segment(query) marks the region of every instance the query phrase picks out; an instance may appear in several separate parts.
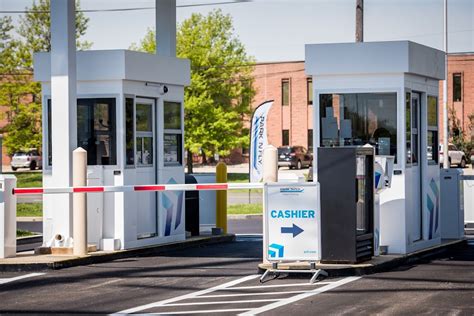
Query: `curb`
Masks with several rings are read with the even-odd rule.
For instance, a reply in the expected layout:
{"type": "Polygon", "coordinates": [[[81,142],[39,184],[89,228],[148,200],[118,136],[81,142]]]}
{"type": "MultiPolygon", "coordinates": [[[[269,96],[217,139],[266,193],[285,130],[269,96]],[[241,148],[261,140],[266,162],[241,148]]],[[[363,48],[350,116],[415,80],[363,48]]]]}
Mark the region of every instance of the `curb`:
{"type": "Polygon", "coordinates": [[[230,219],[262,219],[263,215],[261,214],[233,214],[231,215],[227,215],[227,218],[230,219]]]}
{"type": "MultiPolygon", "coordinates": [[[[465,246],[467,242],[466,238],[461,240],[451,241],[441,245],[414,252],[410,254],[393,257],[392,259],[383,262],[372,264],[368,263],[364,263],[352,265],[341,265],[338,267],[334,265],[317,264],[315,269],[321,269],[326,271],[329,277],[358,276],[390,271],[403,265],[416,263],[425,260],[436,258],[444,254],[449,250],[459,247],[465,246]]],[[[258,273],[262,273],[271,267],[271,264],[258,264],[258,273]]],[[[287,269],[309,269],[309,264],[304,267],[300,266],[287,269]]],[[[292,273],[292,275],[305,276],[307,277],[308,273],[292,273]]]]}
{"type": "Polygon", "coordinates": [[[164,253],[168,251],[172,251],[179,250],[191,247],[221,243],[231,242],[235,240],[235,235],[231,234],[226,235],[198,237],[184,241],[176,242],[155,246],[118,251],[110,253],[104,253],[94,254],[82,257],[70,258],[54,262],[36,263],[0,263],[0,272],[25,272],[36,271],[55,270],[78,266],[102,263],[124,258],[144,256],[164,253]]]}
{"type": "Polygon", "coordinates": [[[43,217],[16,217],[16,221],[19,222],[41,222],[43,221],[43,217]]]}

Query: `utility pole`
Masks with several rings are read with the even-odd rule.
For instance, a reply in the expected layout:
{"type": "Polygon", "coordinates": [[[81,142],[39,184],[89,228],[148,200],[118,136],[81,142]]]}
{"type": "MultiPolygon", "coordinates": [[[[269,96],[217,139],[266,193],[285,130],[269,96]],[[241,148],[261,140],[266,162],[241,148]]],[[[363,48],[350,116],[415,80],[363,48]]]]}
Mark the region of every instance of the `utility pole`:
{"type": "Polygon", "coordinates": [[[362,42],[364,41],[363,36],[363,19],[364,13],[363,15],[364,5],[364,0],[356,0],[356,19],[355,36],[356,42],[362,42]]]}
{"type": "Polygon", "coordinates": [[[444,0],[444,39],[445,61],[445,79],[443,83],[443,169],[450,169],[449,160],[448,144],[449,132],[448,109],[447,100],[447,96],[448,90],[447,92],[448,70],[448,1],[444,0]]]}

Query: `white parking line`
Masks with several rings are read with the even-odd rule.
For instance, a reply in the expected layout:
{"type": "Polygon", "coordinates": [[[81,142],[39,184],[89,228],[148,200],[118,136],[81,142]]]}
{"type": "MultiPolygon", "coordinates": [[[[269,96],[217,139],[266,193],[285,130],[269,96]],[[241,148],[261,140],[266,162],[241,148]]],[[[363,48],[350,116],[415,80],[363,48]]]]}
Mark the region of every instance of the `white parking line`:
{"type": "Polygon", "coordinates": [[[204,295],[196,297],[197,298],[222,298],[227,297],[248,296],[253,296],[272,295],[293,294],[307,293],[307,290],[301,290],[299,291],[289,291],[273,292],[269,292],[249,293],[236,293],[230,294],[210,295],[204,295]]]}
{"type": "Polygon", "coordinates": [[[160,301],[132,308],[118,312],[119,313],[134,313],[155,307],[163,306],[163,305],[176,302],[182,300],[193,298],[197,296],[213,292],[220,289],[225,288],[260,277],[260,275],[251,275],[242,278],[207,289],[191,293],[176,297],[165,300],[160,301]]]}
{"type": "Polygon", "coordinates": [[[218,313],[233,312],[248,311],[251,309],[247,308],[240,308],[236,309],[228,309],[208,310],[203,310],[183,311],[177,311],[179,312],[174,311],[172,312],[148,313],[146,314],[155,315],[168,315],[187,314],[203,314],[218,313]]]}
{"type": "Polygon", "coordinates": [[[287,299],[284,299],[278,302],[272,303],[259,308],[253,309],[239,315],[254,315],[268,311],[276,308],[281,307],[312,296],[328,291],[343,285],[360,279],[360,277],[348,277],[322,287],[309,291],[309,292],[294,296],[287,299]]]}
{"type": "Polygon", "coordinates": [[[243,300],[225,301],[221,301],[201,302],[181,303],[167,304],[164,306],[168,307],[173,306],[171,307],[180,306],[185,306],[206,305],[227,304],[253,303],[266,302],[276,302],[282,300],[280,299],[259,299],[255,300],[243,300]]]}
{"type": "Polygon", "coordinates": [[[237,304],[260,303],[272,302],[263,306],[252,308],[240,308],[230,309],[226,308],[220,309],[201,310],[197,309],[166,312],[147,312],[147,314],[154,314],[158,315],[167,314],[186,314],[236,312],[244,312],[239,315],[254,315],[278,308],[312,296],[326,292],[351,282],[358,280],[361,277],[349,277],[333,282],[301,283],[278,284],[272,285],[246,286],[235,286],[235,285],[258,278],[260,275],[251,275],[232,281],[217,286],[172,298],[124,310],[117,313],[134,313],[160,307],[164,308],[169,307],[190,307],[195,306],[237,304]],[[317,288],[304,290],[273,292],[240,293],[207,295],[211,292],[253,289],[264,289],[284,287],[300,287],[302,286],[312,286],[317,288]],[[178,303],[181,301],[192,299],[221,298],[227,298],[243,296],[270,295],[281,295],[283,294],[298,294],[288,297],[269,299],[270,298],[218,301],[206,301],[186,302],[178,303]]]}
{"type": "Polygon", "coordinates": [[[281,287],[305,286],[312,286],[332,284],[334,282],[321,282],[311,283],[307,282],[309,283],[302,283],[282,284],[270,285],[266,285],[248,286],[236,287],[221,289],[220,290],[234,290],[253,289],[276,288],[281,287]]]}
{"type": "Polygon", "coordinates": [[[29,274],[20,276],[9,278],[0,278],[0,285],[8,283],[19,280],[23,279],[38,276],[46,274],[44,273],[31,273],[29,274]]]}

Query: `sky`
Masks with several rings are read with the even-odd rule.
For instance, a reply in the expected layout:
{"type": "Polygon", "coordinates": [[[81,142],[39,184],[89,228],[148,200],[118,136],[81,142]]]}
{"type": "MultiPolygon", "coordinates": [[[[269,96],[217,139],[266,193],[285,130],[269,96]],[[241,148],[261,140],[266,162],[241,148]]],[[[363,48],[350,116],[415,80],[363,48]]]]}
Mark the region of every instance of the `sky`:
{"type": "MultiPolygon", "coordinates": [[[[233,17],[235,33],[246,47],[248,53],[256,58],[258,62],[273,61],[304,60],[304,45],[314,43],[353,42],[355,37],[355,0],[255,0],[248,2],[233,4],[210,5],[197,7],[177,8],[177,22],[181,22],[193,13],[205,14],[217,8],[233,17]]],[[[410,40],[439,49],[443,49],[443,0],[364,0],[364,41],[410,40]]],[[[96,12],[86,13],[90,20],[85,40],[93,42],[92,49],[125,49],[142,38],[149,27],[154,27],[154,9],[122,12],[96,12]]],[[[474,52],[474,0],[448,0],[448,8],[449,52],[474,52]]],[[[98,9],[148,7],[154,7],[155,0],[81,0],[81,9],[98,9]]],[[[22,10],[31,4],[33,0],[0,0],[0,10],[22,10]]],[[[220,2],[225,0],[177,0],[177,5],[220,2]]],[[[16,23],[20,14],[11,14],[16,23]]]]}

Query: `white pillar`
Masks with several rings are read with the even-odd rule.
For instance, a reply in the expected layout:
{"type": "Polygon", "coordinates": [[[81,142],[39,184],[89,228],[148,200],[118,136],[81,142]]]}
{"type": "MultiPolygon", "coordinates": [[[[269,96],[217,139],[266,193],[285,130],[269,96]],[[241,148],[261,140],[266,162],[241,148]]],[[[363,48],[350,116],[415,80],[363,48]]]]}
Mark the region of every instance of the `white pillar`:
{"type": "MultiPolygon", "coordinates": [[[[75,0],[51,0],[51,73],[52,125],[52,177],[51,186],[67,187],[72,185],[72,151],[76,148],[77,138],[76,67],[75,20],[75,0]]],[[[72,197],[68,194],[59,194],[50,197],[54,208],[44,217],[49,216],[52,220],[52,236],[59,233],[69,238],[72,234],[72,197]]]]}
{"type": "MultiPolygon", "coordinates": [[[[86,193],[73,193],[73,241],[74,243],[73,252],[75,256],[82,256],[87,255],[87,197],[86,193]]],[[[73,187],[83,187],[87,185],[87,151],[80,147],[73,151],[73,187]]]]}
{"type": "Polygon", "coordinates": [[[278,152],[277,148],[271,145],[269,145],[264,148],[263,155],[263,183],[274,182],[278,182],[278,152]]]}
{"type": "Polygon", "coordinates": [[[155,0],[156,6],[156,13],[155,17],[156,21],[156,41],[157,45],[156,54],[164,56],[176,57],[176,0],[155,0]]]}

